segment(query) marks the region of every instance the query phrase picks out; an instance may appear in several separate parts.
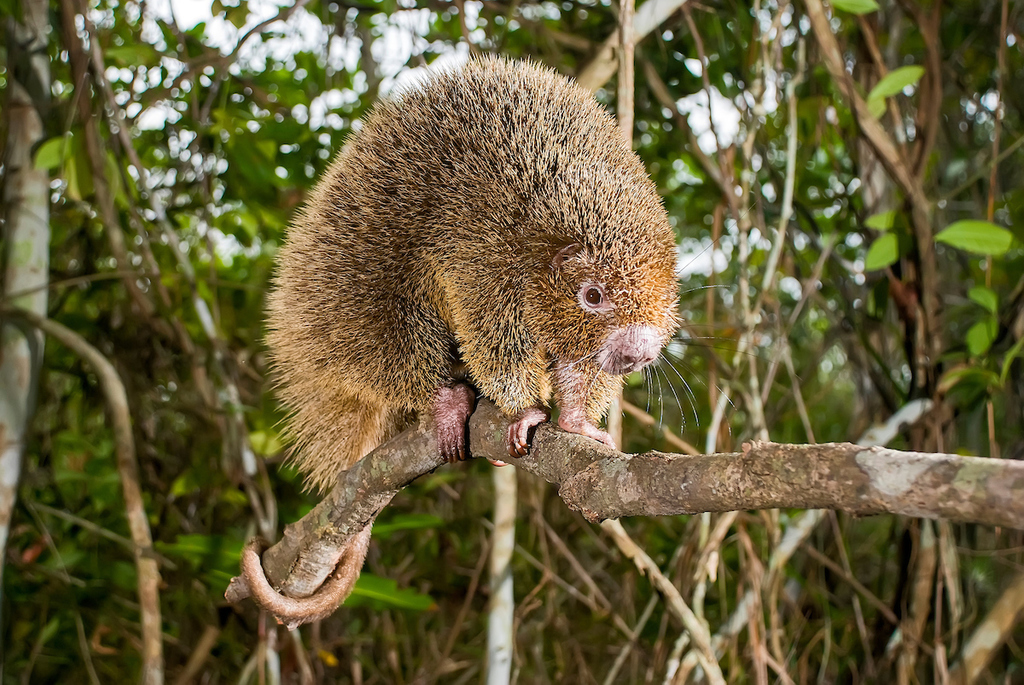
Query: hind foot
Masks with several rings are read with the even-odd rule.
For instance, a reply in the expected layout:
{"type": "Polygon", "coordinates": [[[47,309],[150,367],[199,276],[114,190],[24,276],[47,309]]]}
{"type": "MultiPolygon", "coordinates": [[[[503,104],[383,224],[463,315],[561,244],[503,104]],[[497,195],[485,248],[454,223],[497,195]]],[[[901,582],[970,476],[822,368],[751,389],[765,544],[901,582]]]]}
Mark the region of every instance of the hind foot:
{"type": "Polygon", "coordinates": [[[433,399],[433,415],[439,454],[449,463],[465,460],[468,456],[467,441],[467,423],[475,405],[476,395],[471,387],[463,383],[457,383],[452,388],[443,387],[435,391],[433,399]]]}

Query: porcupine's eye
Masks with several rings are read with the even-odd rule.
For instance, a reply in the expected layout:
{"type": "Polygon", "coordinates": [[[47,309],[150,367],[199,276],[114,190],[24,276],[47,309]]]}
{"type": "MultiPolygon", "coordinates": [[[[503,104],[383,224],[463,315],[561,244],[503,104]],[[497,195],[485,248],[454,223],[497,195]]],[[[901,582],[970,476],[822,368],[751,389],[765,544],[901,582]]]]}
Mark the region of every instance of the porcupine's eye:
{"type": "Polygon", "coordinates": [[[582,284],[578,292],[578,299],[581,306],[585,310],[597,312],[607,311],[613,308],[612,304],[601,285],[597,283],[588,282],[582,284]]]}

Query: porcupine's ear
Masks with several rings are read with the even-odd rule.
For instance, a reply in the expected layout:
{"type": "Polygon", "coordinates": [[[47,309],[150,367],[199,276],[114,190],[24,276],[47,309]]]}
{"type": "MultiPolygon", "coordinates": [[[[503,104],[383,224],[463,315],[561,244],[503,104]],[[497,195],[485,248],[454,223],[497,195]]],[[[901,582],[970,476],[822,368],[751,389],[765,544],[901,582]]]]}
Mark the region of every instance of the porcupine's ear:
{"type": "Polygon", "coordinates": [[[572,243],[563,247],[556,252],[551,261],[551,268],[553,272],[557,272],[565,262],[572,259],[578,255],[583,249],[581,245],[577,243],[572,243]]]}

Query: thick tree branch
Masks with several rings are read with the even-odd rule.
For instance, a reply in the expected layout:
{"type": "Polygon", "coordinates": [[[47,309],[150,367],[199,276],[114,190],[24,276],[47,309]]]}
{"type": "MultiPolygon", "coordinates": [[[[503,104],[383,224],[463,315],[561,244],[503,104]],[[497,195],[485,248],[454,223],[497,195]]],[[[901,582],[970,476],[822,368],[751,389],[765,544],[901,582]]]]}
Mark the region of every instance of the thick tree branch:
{"type": "MultiPolygon", "coordinates": [[[[688,456],[653,452],[629,456],[547,424],[538,429],[529,455],[515,462],[516,466],[560,487],[559,494],[568,505],[593,520],[632,515],[667,515],[772,508],[840,509],[859,515],[893,513],[926,518],[942,518],[1024,529],[1024,462],[859,447],[851,444],[787,445],[760,442],[746,445],[743,453],[688,456]]],[[[303,597],[312,593],[333,570],[345,546],[404,486],[441,465],[430,426],[417,426],[402,433],[338,476],[340,480],[330,495],[301,520],[286,527],[283,539],[262,555],[267,579],[286,596],[303,597]]],[[[473,457],[508,458],[503,441],[509,420],[488,401],[482,401],[470,421],[470,444],[473,457]]],[[[227,596],[233,602],[249,595],[245,583],[235,583],[227,596]]]]}

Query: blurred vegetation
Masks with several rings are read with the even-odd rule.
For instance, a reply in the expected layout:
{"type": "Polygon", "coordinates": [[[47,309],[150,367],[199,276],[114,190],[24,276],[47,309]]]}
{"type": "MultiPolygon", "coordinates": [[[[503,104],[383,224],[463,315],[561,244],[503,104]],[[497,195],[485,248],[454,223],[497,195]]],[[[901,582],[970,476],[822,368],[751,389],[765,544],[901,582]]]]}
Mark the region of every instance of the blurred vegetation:
{"type": "MultiPolygon", "coordinates": [[[[146,508],[159,557],[167,677],[172,683],[206,630],[216,633],[197,683],[252,681],[267,649],[279,652],[285,683],[311,672],[317,683],[478,682],[484,657],[487,608],[486,556],[491,493],[486,462],[445,468],[407,488],[381,516],[357,593],[336,615],[291,637],[248,605],[226,607],[221,596],[260,517],[278,530],[316,503],[285,459],[262,343],[263,300],[276,249],[305,194],[378,96],[410,80],[410,69],[476,51],[531,58],[576,74],[616,29],[616,7],[607,1],[312,2],[283,10],[266,1],[195,3],[52,0],[49,49],[54,86],[35,163],[53,173],[50,316],[83,335],[115,364],[129,393],[146,508]],[[255,474],[243,466],[249,449],[259,458],[255,474]]],[[[672,449],[662,430],[726,451],[761,432],[780,442],[853,440],[915,398],[936,401],[927,418],[892,441],[894,447],[1012,458],[1024,456],[1024,365],[1017,359],[1024,336],[1024,121],[1023,5],[1011,2],[1005,30],[998,0],[941,2],[935,31],[922,28],[939,0],[836,1],[832,23],[852,78],[902,152],[925,150],[916,171],[930,206],[933,232],[970,219],[934,245],[938,275],[934,357],[917,319],[922,247],[909,218],[908,202],[872,156],[841,88],[826,68],[802,3],[721,1],[686,5],[638,45],[634,144],[664,195],[683,253],[683,329],[652,377],[629,383],[625,399],[656,417],[654,429],[625,416],[626,450],[672,449]],[[761,289],[783,211],[791,83],[796,116],[792,211],[774,282],[761,289]],[[735,175],[741,206],[731,208],[708,169],[735,175]],[[922,103],[922,89],[937,84],[937,105],[922,103]],[[708,88],[716,128],[707,130],[708,88]],[[935,135],[932,146],[919,146],[924,129],[935,135]],[[874,92],[885,71],[896,77],[874,92]]],[[[1024,571],[1021,532],[884,517],[856,520],[840,514],[815,527],[742,630],[725,641],[722,667],[730,683],[767,682],[938,682],[1011,577],[1024,571]],[[922,587],[927,604],[910,667],[900,666],[900,633],[878,605],[907,625],[913,595],[922,587]],[[922,567],[933,527],[941,554],[922,567]]],[[[50,341],[6,555],[3,595],[4,682],[88,683],[87,660],[102,682],[135,681],[140,669],[137,583],[109,420],[95,374],[76,355],[50,341]]],[[[600,531],[566,509],[549,486],[521,476],[515,669],[518,682],[601,683],[639,626],[613,682],[664,682],[682,629],[659,601],[640,619],[656,592],[600,531]]],[[[780,540],[801,511],[743,512],[706,548],[720,516],[629,520],[625,526],[718,632],[746,590],[757,587],[780,540]]],[[[1024,682],[1024,629],[1016,628],[980,683],[1024,682]]],[[[2,47],[0,91],[6,95],[12,68],[2,47]]],[[[596,94],[614,111],[614,80],[596,94]]],[[[2,0],[3,15],[16,21],[19,1],[2,0]]]]}

